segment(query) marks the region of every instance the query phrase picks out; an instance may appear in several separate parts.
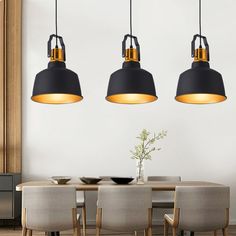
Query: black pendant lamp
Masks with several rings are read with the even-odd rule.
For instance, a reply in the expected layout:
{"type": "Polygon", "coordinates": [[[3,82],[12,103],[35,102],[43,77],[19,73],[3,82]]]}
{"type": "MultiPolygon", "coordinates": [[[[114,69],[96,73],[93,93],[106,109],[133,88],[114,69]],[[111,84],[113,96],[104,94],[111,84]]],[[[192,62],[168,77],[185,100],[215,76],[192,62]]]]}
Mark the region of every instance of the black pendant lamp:
{"type": "Polygon", "coordinates": [[[66,58],[65,53],[65,46],[62,37],[57,35],[57,0],[55,0],[55,18],[56,34],[51,34],[48,43],[48,57],[50,57],[50,61],[48,64],[48,68],[38,73],[36,76],[34,84],[33,93],[31,99],[36,102],[48,104],[64,104],[77,102],[83,99],[80,86],[78,75],[74,72],[66,68],[65,62],[66,58]],[[54,37],[56,40],[56,44],[55,48],[51,49],[51,43],[54,37]],[[58,40],[60,43],[61,48],[58,47],[58,40]]]}
{"type": "Polygon", "coordinates": [[[157,100],[154,81],[152,74],[145,70],[140,68],[140,47],[138,42],[137,37],[132,35],[132,0],[130,0],[130,34],[125,35],[122,44],[122,57],[126,58],[123,64],[122,69],[115,71],[110,77],[107,93],[106,100],[110,102],[122,104],[140,104],[152,102],[157,100]],[[129,37],[130,39],[130,48],[126,49],[126,42],[129,37]],[[133,40],[135,45],[135,49],[133,46],[133,40]]]}
{"type": "Polygon", "coordinates": [[[199,0],[199,34],[194,35],[192,43],[192,57],[194,58],[194,62],[192,64],[192,68],[182,73],[179,78],[176,96],[175,99],[179,102],[193,104],[205,104],[218,103],[223,101],[227,99],[225,92],[222,76],[220,73],[210,68],[209,63],[209,46],[206,37],[201,35],[201,0],[199,0]],[[200,41],[200,47],[195,50],[195,42],[198,37],[200,41]],[[202,41],[203,41],[205,48],[202,47],[202,41]]]}

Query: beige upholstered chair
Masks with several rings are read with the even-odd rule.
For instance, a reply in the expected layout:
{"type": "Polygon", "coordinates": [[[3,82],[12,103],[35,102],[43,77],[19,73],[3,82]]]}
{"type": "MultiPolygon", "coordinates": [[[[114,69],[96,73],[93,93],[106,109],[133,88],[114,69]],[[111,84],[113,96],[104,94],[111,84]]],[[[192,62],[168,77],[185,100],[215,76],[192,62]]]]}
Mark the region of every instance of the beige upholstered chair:
{"type": "MultiPolygon", "coordinates": [[[[153,208],[173,208],[174,206],[174,192],[172,191],[154,191],[152,195],[152,204],[153,208]]],[[[179,176],[148,176],[147,180],[150,181],[166,181],[175,182],[179,182],[181,181],[181,177],[179,176]]]]}
{"type": "Polygon", "coordinates": [[[31,236],[33,230],[38,231],[52,232],[61,231],[72,229],[74,230],[74,236],[80,236],[80,231],[79,216],[77,216],[76,201],[76,189],[72,187],[62,187],[57,186],[53,187],[23,187],[22,196],[22,235],[26,236],[28,231],[31,236]]]}
{"type": "Polygon", "coordinates": [[[214,235],[216,236],[217,230],[221,229],[224,236],[228,235],[227,234],[227,229],[229,222],[230,188],[221,186],[217,187],[191,187],[177,186],[176,188],[175,197],[174,214],[170,215],[166,214],[164,217],[164,236],[168,236],[168,226],[171,225],[172,227],[173,236],[175,236],[178,229],[185,230],[193,232],[197,232],[214,231],[214,235]]]}
{"type": "Polygon", "coordinates": [[[147,187],[135,186],[100,186],[98,191],[98,195],[96,225],[96,235],[99,236],[100,234],[100,229],[107,229],[117,231],[127,231],[132,232],[140,230],[145,230],[148,236],[152,236],[152,192],[151,188],[147,187]]]}
{"type": "Polygon", "coordinates": [[[83,191],[77,191],[76,194],[76,202],[77,208],[81,208],[82,210],[82,220],[83,232],[83,236],[86,236],[86,212],[85,197],[85,192],[83,191]]]}

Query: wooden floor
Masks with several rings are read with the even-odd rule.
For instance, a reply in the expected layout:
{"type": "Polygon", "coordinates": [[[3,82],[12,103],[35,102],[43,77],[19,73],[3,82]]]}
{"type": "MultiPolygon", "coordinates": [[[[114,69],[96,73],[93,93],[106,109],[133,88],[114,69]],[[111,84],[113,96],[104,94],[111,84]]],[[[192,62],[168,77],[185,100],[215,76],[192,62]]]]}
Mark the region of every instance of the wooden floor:
{"type": "MultiPolygon", "coordinates": [[[[21,236],[21,230],[19,227],[14,230],[13,228],[4,227],[0,227],[0,235],[3,236],[21,236]]],[[[123,233],[112,232],[106,231],[102,231],[102,235],[108,236],[112,235],[119,236],[117,235],[126,236],[130,236],[135,234],[123,233]]],[[[158,235],[162,236],[163,234],[163,227],[159,226],[153,228],[153,235],[158,235]]],[[[229,229],[229,236],[236,236],[236,225],[234,226],[230,226],[229,229]]],[[[95,229],[91,227],[87,230],[87,235],[90,236],[94,236],[95,234],[95,229]]],[[[195,233],[195,236],[213,236],[213,233],[209,232],[211,233],[195,233]]],[[[66,236],[70,236],[72,235],[72,231],[67,231],[65,232],[61,232],[61,235],[66,236]]],[[[45,235],[44,233],[40,232],[33,232],[33,235],[39,236],[41,235],[45,235]]],[[[217,236],[221,236],[222,235],[221,231],[219,231],[217,236]]],[[[141,231],[138,235],[139,236],[143,235],[141,231]]],[[[186,236],[189,235],[187,232],[185,234],[186,236]]]]}

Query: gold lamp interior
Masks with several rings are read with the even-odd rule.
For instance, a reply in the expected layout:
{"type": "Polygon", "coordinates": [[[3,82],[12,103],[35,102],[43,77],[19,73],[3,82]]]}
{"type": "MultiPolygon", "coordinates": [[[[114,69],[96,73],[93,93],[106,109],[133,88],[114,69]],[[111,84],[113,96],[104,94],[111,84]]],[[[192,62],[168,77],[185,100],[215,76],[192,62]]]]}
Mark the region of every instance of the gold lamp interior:
{"type": "Polygon", "coordinates": [[[180,102],[184,103],[195,104],[202,104],[217,103],[221,102],[227,99],[226,98],[226,97],[221,95],[215,94],[202,94],[204,93],[199,94],[195,93],[197,94],[188,94],[177,96],[175,99],[180,102]]]}
{"type": "Polygon", "coordinates": [[[146,94],[139,94],[134,93],[130,94],[117,94],[109,96],[106,97],[106,101],[107,100],[110,102],[122,104],[140,104],[149,103],[157,100],[158,98],[155,96],[150,95],[146,94]]]}
{"type": "Polygon", "coordinates": [[[32,96],[32,100],[36,102],[48,104],[61,104],[74,103],[82,100],[83,98],[84,97],[72,94],[44,94],[40,95],[32,96]]]}

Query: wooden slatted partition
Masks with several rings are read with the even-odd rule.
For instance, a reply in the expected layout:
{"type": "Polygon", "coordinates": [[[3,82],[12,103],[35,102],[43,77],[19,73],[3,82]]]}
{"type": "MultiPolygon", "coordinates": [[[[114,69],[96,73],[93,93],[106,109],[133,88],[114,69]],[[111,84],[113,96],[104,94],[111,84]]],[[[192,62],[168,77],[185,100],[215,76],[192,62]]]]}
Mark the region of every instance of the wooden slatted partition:
{"type": "Polygon", "coordinates": [[[22,0],[0,0],[0,172],[4,173],[8,172],[19,173],[21,172],[21,157],[22,159],[21,150],[21,24],[22,0]]]}

